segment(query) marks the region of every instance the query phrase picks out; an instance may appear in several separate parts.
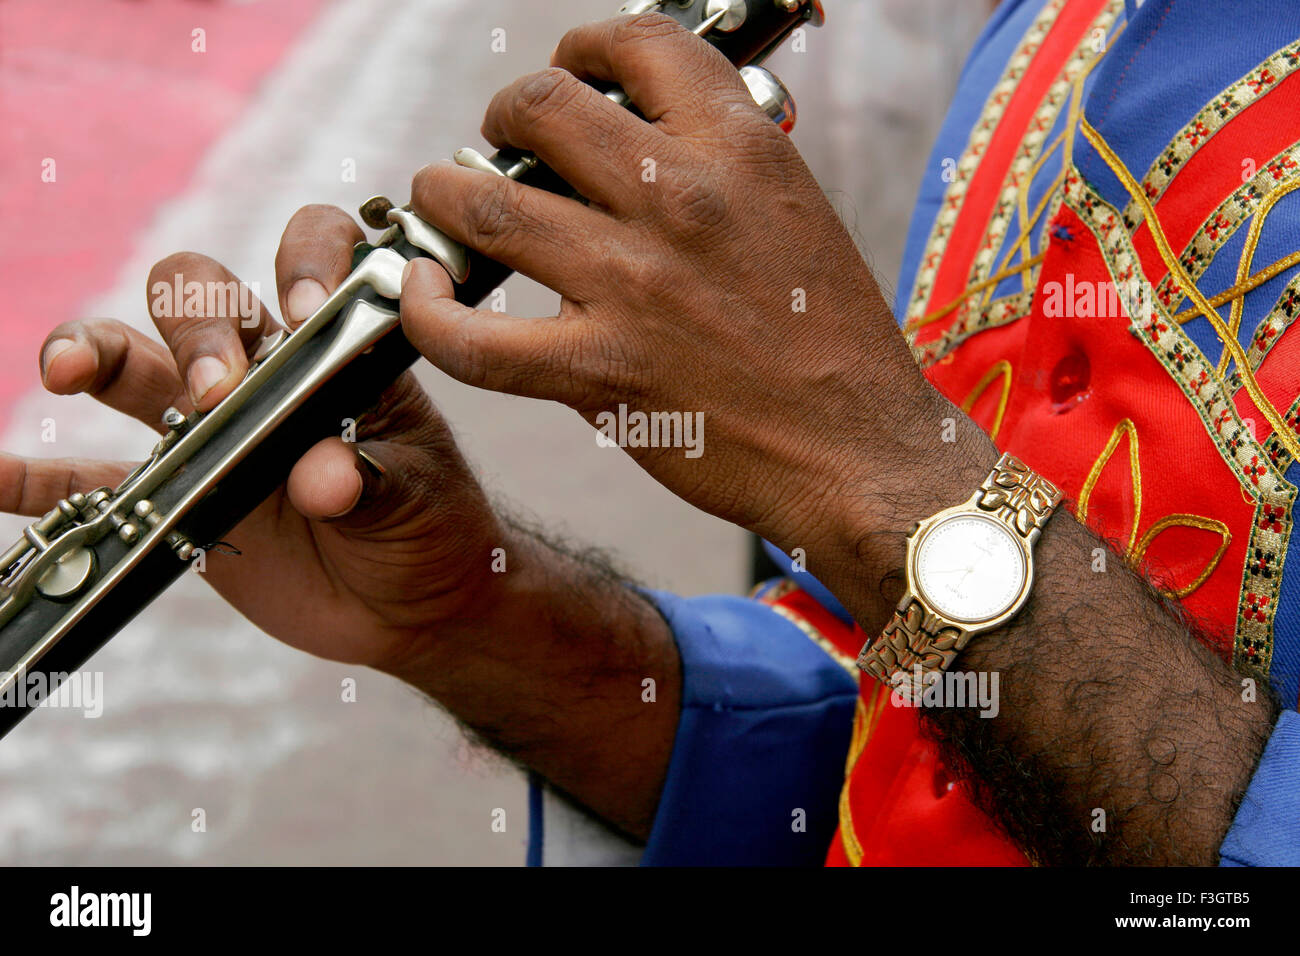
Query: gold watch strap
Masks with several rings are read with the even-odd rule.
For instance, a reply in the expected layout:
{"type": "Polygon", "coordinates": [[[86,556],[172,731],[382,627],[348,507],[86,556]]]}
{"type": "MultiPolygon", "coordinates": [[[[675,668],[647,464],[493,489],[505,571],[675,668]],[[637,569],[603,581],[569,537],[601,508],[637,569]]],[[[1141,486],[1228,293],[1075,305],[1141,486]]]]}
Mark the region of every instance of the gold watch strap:
{"type": "MultiPolygon", "coordinates": [[[[946,670],[977,631],[964,628],[935,614],[918,598],[910,580],[908,589],[881,635],[863,647],[856,663],[863,671],[881,681],[894,686],[915,684],[915,669],[919,666],[922,674],[946,670]]],[[[1022,537],[1030,549],[1062,499],[1061,491],[1014,456],[1004,453],[970,501],[972,507],[996,517],[1022,537]]]]}
{"type": "Polygon", "coordinates": [[[1017,531],[1031,545],[1036,541],[1042,529],[1062,500],[1062,492],[1053,484],[1031,469],[1021,460],[1009,454],[1003,454],[973,498],[973,503],[978,509],[996,515],[1017,531]]]}
{"type": "Polygon", "coordinates": [[[858,667],[881,682],[895,686],[904,681],[911,683],[917,666],[925,673],[945,670],[970,640],[972,633],[943,621],[925,608],[917,597],[909,591],[904,597],[881,635],[863,647],[857,660],[858,667]]]}

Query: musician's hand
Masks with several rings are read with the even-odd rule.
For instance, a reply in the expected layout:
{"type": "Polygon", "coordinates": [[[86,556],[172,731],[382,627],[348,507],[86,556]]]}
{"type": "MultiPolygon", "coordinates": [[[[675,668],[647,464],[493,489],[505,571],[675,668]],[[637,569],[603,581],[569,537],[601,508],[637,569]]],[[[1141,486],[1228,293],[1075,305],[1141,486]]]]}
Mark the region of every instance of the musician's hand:
{"type": "MultiPolygon", "coordinates": [[[[670,756],[679,710],[680,669],[675,644],[660,614],[592,555],[573,555],[494,513],[438,412],[408,371],[357,424],[355,444],[335,437],[318,443],[295,465],[285,485],[227,536],[242,555],[208,554],[204,575],[227,600],[268,633],[298,648],[332,659],[367,664],[392,673],[437,700],[475,732],[538,771],[612,823],[642,838],[648,833],[670,756]],[[642,695],[646,675],[655,677],[661,706],[647,708],[642,695]]],[[[121,323],[105,320],[70,323],[53,331],[42,348],[42,375],[47,388],[62,395],[82,392],[157,429],[166,407],[210,409],[240,382],[248,367],[247,352],[278,324],[256,300],[226,315],[176,315],[150,295],[150,308],[167,347],[121,323]]],[[[287,226],[275,264],[281,311],[292,326],[309,316],[349,272],[352,247],[362,233],[341,210],[315,205],[299,211],[287,226]]],[[[72,491],[119,484],[131,466],[106,462],[24,460],[0,454],[0,510],[40,515],[72,491]]],[[[159,262],[148,281],[164,293],[192,282],[216,290],[235,278],[207,257],[185,252],[159,262]]]]}
{"type": "MultiPolygon", "coordinates": [[[[491,574],[491,548],[507,545],[506,534],[456,447],[448,427],[408,371],[357,424],[355,445],[334,437],[317,444],[295,466],[286,484],[227,537],[242,556],[206,555],[205,578],[264,631],[320,656],[396,669],[407,654],[435,635],[482,621],[504,575],[491,574]]],[[[246,302],[243,316],[184,315],[168,301],[176,279],[212,290],[236,278],[215,260],[183,252],[157,263],[148,281],[149,305],[166,347],[116,320],[72,322],[53,330],[42,349],[42,375],[47,388],[61,394],[83,392],[158,429],[166,407],[210,409],[239,383],[248,368],[247,351],[279,325],[259,301],[246,302]]],[[[350,270],[351,246],[363,236],[351,219],[334,207],[312,206],[299,211],[287,226],[275,264],[281,311],[292,326],[309,315],[350,270]]],[[[21,461],[0,458],[0,484],[8,510],[41,513],[69,491],[119,483],[128,467],[106,463],[21,461]]]]}
{"type": "Polygon", "coordinates": [[[738,74],[720,53],[664,16],[648,15],[585,26],[566,35],[554,54],[552,69],[523,78],[497,95],[487,113],[483,135],[495,145],[531,150],[592,201],[591,207],[498,177],[446,163],[424,167],[413,180],[412,201],[418,213],[457,238],[562,293],[563,305],[555,319],[519,319],[457,305],[440,271],[422,263],[412,268],[401,302],[407,335],[433,363],[469,384],[567,403],[598,427],[624,402],[630,411],[703,413],[702,455],[676,448],[628,447],[628,452],[666,486],[705,510],[752,528],[785,547],[812,548],[845,500],[862,500],[856,527],[905,527],[916,516],[874,515],[876,504],[919,484],[905,466],[917,445],[935,447],[943,418],[956,412],[923,380],[864,261],[788,137],[757,108],[738,74]],[[645,120],[617,106],[583,80],[618,83],[631,96],[645,120]]]}

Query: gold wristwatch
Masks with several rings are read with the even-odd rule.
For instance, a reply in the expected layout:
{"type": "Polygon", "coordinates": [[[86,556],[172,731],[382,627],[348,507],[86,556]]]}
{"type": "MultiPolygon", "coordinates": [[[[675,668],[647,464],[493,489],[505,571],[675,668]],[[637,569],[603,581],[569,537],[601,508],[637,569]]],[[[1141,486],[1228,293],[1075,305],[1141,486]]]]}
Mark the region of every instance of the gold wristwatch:
{"type": "Polygon", "coordinates": [[[883,634],[863,647],[857,662],[861,670],[894,687],[917,693],[927,673],[945,671],[974,635],[998,627],[1021,610],[1033,581],[1033,545],[1063,497],[1059,489],[1011,455],[1004,454],[971,498],[915,524],[908,536],[906,572],[907,590],[883,634]]]}

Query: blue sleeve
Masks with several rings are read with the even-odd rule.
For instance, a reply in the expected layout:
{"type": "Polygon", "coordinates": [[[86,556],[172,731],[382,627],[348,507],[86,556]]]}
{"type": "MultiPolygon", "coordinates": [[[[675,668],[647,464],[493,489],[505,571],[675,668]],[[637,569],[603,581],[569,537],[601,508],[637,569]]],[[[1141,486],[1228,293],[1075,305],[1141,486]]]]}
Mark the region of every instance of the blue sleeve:
{"type": "Polygon", "coordinates": [[[783,575],[788,577],[845,625],[851,626],[853,622],[852,616],[837,598],[821,582],[808,572],[796,569],[791,558],[770,542],[763,541],[762,545],[768,557],[780,570],[783,575]]]}
{"type": "Polygon", "coordinates": [[[1230,829],[1220,849],[1221,866],[1300,866],[1300,713],[1288,710],[1283,712],[1276,725],[1230,829]]]}
{"type": "Polygon", "coordinates": [[[667,777],[642,863],[648,865],[822,865],[837,824],[837,810],[858,690],[856,680],[791,623],[759,602],[728,596],[685,598],[659,592],[648,592],[672,628],[680,653],[683,671],[681,714],[667,777]]]}

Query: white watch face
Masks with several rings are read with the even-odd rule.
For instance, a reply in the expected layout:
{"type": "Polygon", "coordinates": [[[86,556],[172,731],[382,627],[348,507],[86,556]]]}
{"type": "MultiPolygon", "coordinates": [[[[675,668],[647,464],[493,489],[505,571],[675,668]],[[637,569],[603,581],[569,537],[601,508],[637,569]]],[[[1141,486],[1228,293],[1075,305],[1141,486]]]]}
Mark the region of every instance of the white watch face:
{"type": "Polygon", "coordinates": [[[962,514],[946,519],[928,531],[918,544],[915,561],[915,583],[924,598],[934,610],[947,617],[961,622],[978,622],[998,617],[1014,604],[1025,582],[1027,569],[1025,557],[1011,530],[998,521],[974,515],[962,514]]]}

